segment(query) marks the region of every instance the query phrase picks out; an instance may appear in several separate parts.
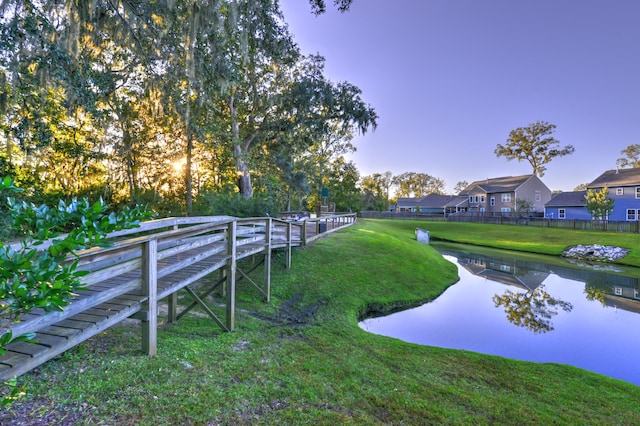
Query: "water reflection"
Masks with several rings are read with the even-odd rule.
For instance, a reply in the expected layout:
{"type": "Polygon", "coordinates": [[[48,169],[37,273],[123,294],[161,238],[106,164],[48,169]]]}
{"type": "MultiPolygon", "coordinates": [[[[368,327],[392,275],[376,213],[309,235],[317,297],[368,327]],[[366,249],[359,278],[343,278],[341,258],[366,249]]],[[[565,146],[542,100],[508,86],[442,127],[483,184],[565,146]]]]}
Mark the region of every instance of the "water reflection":
{"type": "Polygon", "coordinates": [[[640,303],[639,283],[640,270],[610,265],[581,264],[547,256],[526,255],[459,245],[438,243],[434,245],[446,258],[457,264],[460,281],[448,289],[437,299],[420,307],[361,322],[361,327],[371,332],[421,344],[467,350],[538,362],[555,362],[569,364],[614,377],[640,385],[640,372],[633,367],[640,358],[640,303]]]}
{"type": "Polygon", "coordinates": [[[544,290],[544,285],[540,286],[531,291],[521,292],[515,292],[511,290],[506,290],[502,295],[498,294],[494,295],[492,299],[496,307],[503,307],[507,317],[508,321],[518,326],[524,327],[535,333],[545,333],[554,330],[554,328],[550,319],[558,313],[558,307],[569,313],[573,308],[571,303],[561,300],[552,296],[544,290]]]}

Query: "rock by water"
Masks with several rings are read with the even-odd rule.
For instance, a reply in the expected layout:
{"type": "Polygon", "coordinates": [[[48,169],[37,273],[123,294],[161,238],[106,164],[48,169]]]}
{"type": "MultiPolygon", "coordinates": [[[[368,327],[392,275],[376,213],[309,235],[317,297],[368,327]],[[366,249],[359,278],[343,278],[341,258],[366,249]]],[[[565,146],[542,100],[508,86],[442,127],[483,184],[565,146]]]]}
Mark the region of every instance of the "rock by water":
{"type": "Polygon", "coordinates": [[[606,246],[596,244],[592,245],[579,245],[570,247],[563,252],[562,256],[570,258],[593,261],[612,262],[624,257],[628,254],[628,250],[623,248],[611,246],[606,246]]]}

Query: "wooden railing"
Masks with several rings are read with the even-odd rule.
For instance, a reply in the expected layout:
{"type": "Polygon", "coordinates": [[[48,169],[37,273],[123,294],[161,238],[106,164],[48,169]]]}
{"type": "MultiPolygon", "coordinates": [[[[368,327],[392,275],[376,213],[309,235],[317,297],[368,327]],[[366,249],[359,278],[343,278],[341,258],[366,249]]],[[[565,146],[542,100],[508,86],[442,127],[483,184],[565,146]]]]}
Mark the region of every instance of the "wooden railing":
{"type": "Polygon", "coordinates": [[[292,248],[312,241],[322,235],[355,223],[355,215],[292,222],[269,218],[240,219],[227,216],[207,217],[169,218],[145,222],[138,228],[115,232],[108,236],[114,246],[106,248],[94,248],[77,253],[78,270],[90,271],[81,280],[87,286],[60,312],[48,312],[38,309],[24,315],[18,323],[0,323],[0,334],[11,330],[14,336],[35,332],[35,343],[18,342],[10,344],[6,353],[0,357],[0,379],[7,379],[24,373],[87,339],[127,318],[141,320],[142,350],[152,356],[157,350],[158,301],[167,299],[169,323],[176,321],[194,307],[199,306],[224,330],[233,331],[235,324],[235,299],[236,283],[243,279],[255,287],[268,303],[270,299],[271,254],[275,250],[285,250],[285,267],[290,268],[292,248]],[[264,265],[261,283],[249,272],[244,272],[237,262],[248,257],[259,257],[258,266],[264,265]],[[218,288],[224,300],[224,318],[220,318],[204,300],[218,288]],[[200,294],[191,285],[217,271],[220,277],[200,294]],[[195,301],[178,314],[177,292],[184,289],[195,301]]]}

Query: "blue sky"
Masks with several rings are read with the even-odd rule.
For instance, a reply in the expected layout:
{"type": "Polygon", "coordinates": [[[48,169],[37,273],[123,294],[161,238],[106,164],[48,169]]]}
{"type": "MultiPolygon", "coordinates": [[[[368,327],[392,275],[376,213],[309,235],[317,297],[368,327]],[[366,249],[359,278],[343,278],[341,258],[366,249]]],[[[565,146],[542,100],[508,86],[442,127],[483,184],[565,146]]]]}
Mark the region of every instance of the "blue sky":
{"type": "Polygon", "coordinates": [[[326,58],[326,75],[332,82],[347,81],[362,89],[364,100],[376,109],[379,118],[377,131],[355,138],[358,151],[350,157],[363,175],[387,171],[397,174],[410,171],[426,173],[444,180],[449,193],[460,180],[471,181],[494,177],[531,173],[530,163],[497,158],[493,152],[498,143],[504,144],[511,130],[541,120],[558,125],[554,135],[562,146],[572,144],[576,153],[551,161],[542,179],[551,190],[572,190],[575,186],[592,181],[605,170],[614,169],[621,150],[632,144],[640,143],[640,0],[355,0],[350,11],[342,14],[330,6],[327,13],[317,17],[311,14],[308,0],[279,0],[285,19],[304,54],[320,54],[326,58]]]}

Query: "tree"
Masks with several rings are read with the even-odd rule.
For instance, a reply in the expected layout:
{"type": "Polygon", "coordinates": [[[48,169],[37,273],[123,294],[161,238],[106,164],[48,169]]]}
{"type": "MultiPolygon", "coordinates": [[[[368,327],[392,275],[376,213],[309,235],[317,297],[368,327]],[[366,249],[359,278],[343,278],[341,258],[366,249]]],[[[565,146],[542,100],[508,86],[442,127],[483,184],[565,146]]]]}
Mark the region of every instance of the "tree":
{"type": "Polygon", "coordinates": [[[591,215],[594,220],[606,220],[611,212],[613,211],[614,205],[614,200],[608,197],[608,189],[606,186],[598,190],[589,189],[585,197],[587,203],[585,208],[591,215]]]}
{"type": "Polygon", "coordinates": [[[618,167],[624,168],[628,167],[633,168],[640,168],[640,144],[633,144],[620,151],[624,156],[624,157],[617,159],[616,163],[618,167]]]}
{"type": "Polygon", "coordinates": [[[406,172],[393,177],[393,183],[399,187],[395,196],[402,197],[421,197],[431,193],[440,194],[444,193],[445,182],[441,179],[429,175],[425,173],[406,172]]]}
{"type": "Polygon", "coordinates": [[[466,180],[462,180],[464,181],[459,181],[456,185],[454,189],[454,193],[457,194],[458,194],[464,190],[469,184],[466,180]]]}
{"type": "Polygon", "coordinates": [[[572,145],[567,145],[561,149],[557,148],[560,142],[551,136],[555,131],[556,125],[542,121],[538,121],[527,126],[515,129],[510,132],[506,145],[498,144],[494,152],[497,157],[505,156],[509,161],[515,159],[519,161],[526,160],[530,163],[533,169],[532,173],[540,177],[544,176],[546,169],[545,165],[555,158],[572,154],[575,150],[572,145]]]}
{"type": "Polygon", "coordinates": [[[516,211],[522,213],[530,213],[534,208],[534,204],[531,200],[518,198],[515,201],[516,211]]]}
{"type": "Polygon", "coordinates": [[[578,185],[572,190],[575,191],[586,191],[588,187],[589,183],[583,183],[578,185]]]}
{"type": "Polygon", "coordinates": [[[376,173],[371,175],[362,177],[360,182],[360,186],[362,193],[363,209],[366,210],[382,211],[388,208],[388,192],[390,184],[391,176],[390,172],[385,172],[385,174],[376,173]]]}
{"type": "MultiPolygon", "coordinates": [[[[309,0],[312,7],[312,11],[317,15],[326,12],[326,0],[309,0]]],[[[334,5],[338,6],[338,11],[344,12],[348,10],[353,0],[333,0],[334,5]]]]}

